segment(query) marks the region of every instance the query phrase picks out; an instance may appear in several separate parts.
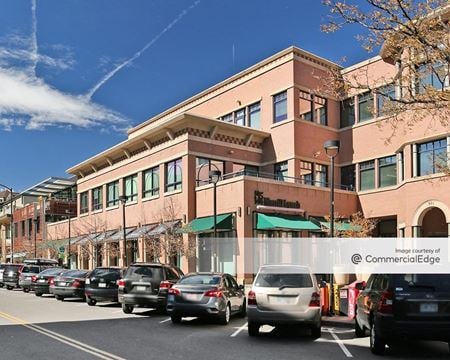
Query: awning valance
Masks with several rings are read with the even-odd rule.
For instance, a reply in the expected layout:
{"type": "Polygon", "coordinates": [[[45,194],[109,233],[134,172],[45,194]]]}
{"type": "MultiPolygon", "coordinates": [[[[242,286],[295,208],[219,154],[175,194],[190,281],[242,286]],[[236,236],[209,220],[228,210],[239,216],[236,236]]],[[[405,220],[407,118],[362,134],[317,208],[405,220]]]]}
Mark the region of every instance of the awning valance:
{"type": "MultiPolygon", "coordinates": [[[[208,216],[206,217],[196,218],[189,223],[184,230],[184,232],[202,233],[207,232],[212,232],[214,228],[214,216],[208,216]]],[[[217,230],[221,231],[228,230],[233,230],[233,214],[229,213],[230,214],[221,214],[216,216],[216,226],[217,230]]]]}
{"type": "Polygon", "coordinates": [[[288,215],[278,214],[270,214],[256,213],[256,230],[309,230],[311,231],[320,230],[320,227],[315,224],[314,223],[299,216],[288,215]]]}

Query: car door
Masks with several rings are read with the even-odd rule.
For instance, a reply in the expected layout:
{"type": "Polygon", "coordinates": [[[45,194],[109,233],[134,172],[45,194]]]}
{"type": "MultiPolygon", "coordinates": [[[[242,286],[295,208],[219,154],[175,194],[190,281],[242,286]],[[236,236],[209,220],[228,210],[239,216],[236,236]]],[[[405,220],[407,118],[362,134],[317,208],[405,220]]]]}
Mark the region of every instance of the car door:
{"type": "Polygon", "coordinates": [[[234,298],[236,311],[240,311],[245,301],[245,296],[244,291],[239,288],[239,286],[234,277],[231,276],[229,277],[233,287],[234,291],[234,298]]]}
{"type": "Polygon", "coordinates": [[[359,323],[364,326],[368,328],[370,326],[369,321],[369,306],[371,302],[370,299],[370,294],[373,283],[376,278],[376,274],[372,274],[369,278],[367,282],[366,286],[361,292],[358,297],[357,302],[357,315],[359,323]]]}
{"type": "Polygon", "coordinates": [[[237,287],[235,288],[233,281],[234,280],[230,275],[226,274],[224,277],[225,279],[225,283],[227,288],[228,294],[228,298],[231,305],[231,311],[234,312],[238,311],[238,307],[239,307],[238,303],[237,292],[237,287]]]}

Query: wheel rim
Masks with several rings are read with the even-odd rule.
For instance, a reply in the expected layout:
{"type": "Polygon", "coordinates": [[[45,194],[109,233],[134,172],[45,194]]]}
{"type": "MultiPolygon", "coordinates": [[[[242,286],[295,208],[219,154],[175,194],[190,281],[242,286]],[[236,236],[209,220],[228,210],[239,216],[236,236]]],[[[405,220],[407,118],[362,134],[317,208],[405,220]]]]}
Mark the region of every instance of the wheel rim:
{"type": "Polygon", "coordinates": [[[375,326],[373,325],[371,326],[370,339],[370,347],[373,348],[375,341],[375,326]]]}
{"type": "Polygon", "coordinates": [[[230,308],[228,305],[226,308],[225,319],[227,323],[229,322],[230,318],[230,308]]]}

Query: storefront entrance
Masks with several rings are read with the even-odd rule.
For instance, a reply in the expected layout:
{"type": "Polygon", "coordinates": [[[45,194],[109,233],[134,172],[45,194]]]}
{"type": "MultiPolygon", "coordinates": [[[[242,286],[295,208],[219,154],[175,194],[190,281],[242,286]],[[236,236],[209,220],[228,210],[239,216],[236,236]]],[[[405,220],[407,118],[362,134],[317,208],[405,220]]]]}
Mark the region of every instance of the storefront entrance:
{"type": "Polygon", "coordinates": [[[421,231],[421,237],[448,237],[448,224],[447,226],[445,215],[442,210],[436,207],[433,207],[427,211],[423,218],[422,222],[421,231]]]}

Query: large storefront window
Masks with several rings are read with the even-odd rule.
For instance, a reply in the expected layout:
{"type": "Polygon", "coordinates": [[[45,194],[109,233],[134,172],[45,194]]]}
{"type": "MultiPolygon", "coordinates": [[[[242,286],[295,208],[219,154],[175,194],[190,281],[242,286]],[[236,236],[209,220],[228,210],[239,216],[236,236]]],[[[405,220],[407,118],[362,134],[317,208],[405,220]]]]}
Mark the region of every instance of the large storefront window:
{"type": "Polygon", "coordinates": [[[397,184],[397,170],[396,155],[392,156],[386,157],[379,159],[379,187],[383,187],[395,185],[397,184]]]}
{"type": "Polygon", "coordinates": [[[421,176],[442,172],[447,163],[447,142],[445,138],[440,140],[432,141],[418,145],[418,157],[417,161],[418,167],[418,175],[421,176]]]}
{"type": "Polygon", "coordinates": [[[154,196],[159,195],[159,167],[157,166],[143,172],[143,197],[146,198],[154,196]]]}
{"type": "Polygon", "coordinates": [[[124,178],[124,193],[126,197],[126,202],[132,202],[137,201],[138,190],[137,187],[137,175],[135,174],[124,178]]]}
{"type": "Polygon", "coordinates": [[[168,192],[182,189],[182,160],[181,158],[169,162],[165,164],[165,191],[168,192]]]}
{"type": "Polygon", "coordinates": [[[118,180],[113,182],[107,184],[107,207],[114,206],[118,205],[119,201],[119,184],[118,180]]]}
{"type": "Polygon", "coordinates": [[[360,164],[360,190],[366,190],[375,188],[375,161],[371,160],[371,161],[364,162],[360,164]]]}

